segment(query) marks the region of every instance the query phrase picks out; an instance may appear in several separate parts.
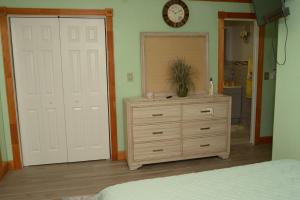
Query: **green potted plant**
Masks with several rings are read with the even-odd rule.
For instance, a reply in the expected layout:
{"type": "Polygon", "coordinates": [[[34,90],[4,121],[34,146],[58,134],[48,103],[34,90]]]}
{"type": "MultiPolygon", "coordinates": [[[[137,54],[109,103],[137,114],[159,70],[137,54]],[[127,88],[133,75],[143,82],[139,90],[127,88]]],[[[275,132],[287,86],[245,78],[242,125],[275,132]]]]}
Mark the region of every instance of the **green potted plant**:
{"type": "Polygon", "coordinates": [[[171,65],[172,76],[172,80],[173,82],[176,86],[177,94],[179,97],[186,97],[188,94],[189,90],[192,85],[191,74],[191,65],[187,64],[183,59],[176,59],[171,65]]]}

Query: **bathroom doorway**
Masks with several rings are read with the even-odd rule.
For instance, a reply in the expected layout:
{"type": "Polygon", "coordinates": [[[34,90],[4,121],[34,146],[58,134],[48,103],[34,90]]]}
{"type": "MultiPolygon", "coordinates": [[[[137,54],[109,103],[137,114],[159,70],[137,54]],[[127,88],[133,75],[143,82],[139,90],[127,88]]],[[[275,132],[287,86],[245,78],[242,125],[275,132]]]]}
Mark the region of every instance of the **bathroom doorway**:
{"type": "Polygon", "coordinates": [[[219,46],[218,69],[218,92],[227,95],[232,96],[232,144],[246,144],[244,143],[258,144],[261,142],[260,133],[261,111],[262,85],[263,71],[264,33],[264,27],[258,27],[256,21],[256,17],[254,13],[235,13],[219,12],[219,46]]]}
{"type": "Polygon", "coordinates": [[[254,48],[255,44],[254,39],[255,35],[254,30],[255,22],[252,20],[225,20],[224,32],[225,36],[224,41],[224,46],[225,50],[224,55],[224,73],[223,94],[227,95],[232,97],[232,144],[241,144],[250,143],[251,127],[252,98],[253,80],[253,56],[255,52],[254,48]]]}

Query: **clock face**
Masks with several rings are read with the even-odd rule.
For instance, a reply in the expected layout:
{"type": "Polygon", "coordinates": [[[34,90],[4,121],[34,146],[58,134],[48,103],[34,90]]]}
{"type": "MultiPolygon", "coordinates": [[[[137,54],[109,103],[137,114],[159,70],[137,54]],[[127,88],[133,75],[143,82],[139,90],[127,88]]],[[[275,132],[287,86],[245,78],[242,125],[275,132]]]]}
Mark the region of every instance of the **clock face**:
{"type": "Polygon", "coordinates": [[[176,28],[183,26],[188,20],[189,16],[189,11],[187,6],[183,1],[179,0],[170,0],[170,1],[166,3],[163,9],[163,17],[166,23],[170,26],[176,28]]]}
{"type": "Polygon", "coordinates": [[[184,19],[185,13],[184,9],[178,4],[173,4],[173,5],[169,7],[168,12],[168,18],[174,23],[178,23],[182,21],[184,19]]]}

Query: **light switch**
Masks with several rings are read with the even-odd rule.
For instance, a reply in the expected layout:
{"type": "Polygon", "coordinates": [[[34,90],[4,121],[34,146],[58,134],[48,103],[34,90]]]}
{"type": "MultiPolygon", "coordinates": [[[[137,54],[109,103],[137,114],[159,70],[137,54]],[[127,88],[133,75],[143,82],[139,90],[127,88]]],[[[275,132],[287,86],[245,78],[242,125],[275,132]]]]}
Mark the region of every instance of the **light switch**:
{"type": "Polygon", "coordinates": [[[129,73],[127,73],[127,80],[131,82],[132,80],[133,82],[133,73],[131,72],[129,73]]]}

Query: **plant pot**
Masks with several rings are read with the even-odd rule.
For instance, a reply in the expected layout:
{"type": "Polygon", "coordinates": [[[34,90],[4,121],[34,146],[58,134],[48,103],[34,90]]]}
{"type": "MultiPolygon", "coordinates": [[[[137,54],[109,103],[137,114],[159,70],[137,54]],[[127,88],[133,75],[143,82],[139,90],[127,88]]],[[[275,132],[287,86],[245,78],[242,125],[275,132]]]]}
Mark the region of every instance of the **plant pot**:
{"type": "Polygon", "coordinates": [[[177,92],[177,96],[180,97],[187,97],[188,93],[188,90],[190,90],[186,87],[178,87],[177,92]]]}

